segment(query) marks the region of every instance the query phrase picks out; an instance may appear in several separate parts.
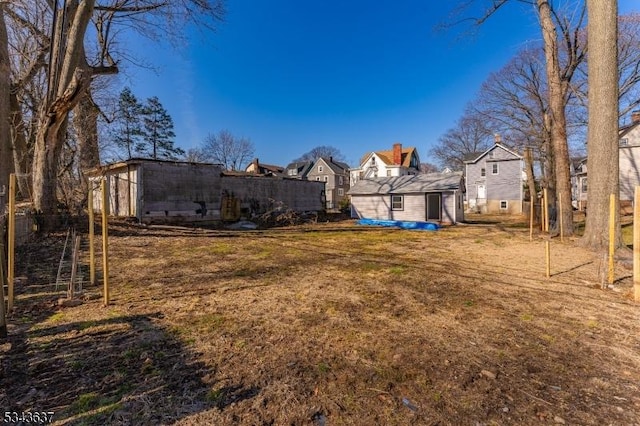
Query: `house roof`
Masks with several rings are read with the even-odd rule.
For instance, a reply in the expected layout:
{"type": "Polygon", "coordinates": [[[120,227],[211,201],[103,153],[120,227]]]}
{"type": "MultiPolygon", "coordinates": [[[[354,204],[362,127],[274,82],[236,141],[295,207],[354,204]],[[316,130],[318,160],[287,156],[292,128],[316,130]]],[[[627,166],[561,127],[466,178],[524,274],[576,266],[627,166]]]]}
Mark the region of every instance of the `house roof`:
{"type": "Polygon", "coordinates": [[[488,153],[496,148],[500,148],[506,151],[519,159],[524,158],[519,154],[500,143],[496,142],[490,147],[485,151],[477,155],[475,153],[469,154],[470,159],[464,159],[464,163],[474,163],[480,160],[484,156],[488,153]],[[471,157],[471,155],[475,155],[475,157],[471,157]]]}
{"type": "Polygon", "coordinates": [[[630,124],[622,127],[619,130],[619,136],[620,138],[624,136],[640,125],[640,122],[634,122],[630,124]]]}
{"type": "MultiPolygon", "coordinates": [[[[375,151],[367,154],[362,157],[360,162],[360,166],[364,165],[371,155],[374,153],[387,165],[393,165],[393,150],[386,150],[382,151],[375,151]]],[[[405,148],[402,148],[401,165],[405,167],[410,167],[411,158],[416,149],[415,147],[409,147],[405,148]]]]}
{"type": "Polygon", "coordinates": [[[349,167],[346,163],[335,161],[331,158],[324,157],[320,157],[320,158],[335,174],[344,173],[348,171],[349,167]]]}
{"type": "Polygon", "coordinates": [[[375,178],[359,180],[347,193],[351,195],[396,194],[421,193],[456,190],[464,188],[462,172],[455,172],[453,173],[436,173],[375,178]]]}

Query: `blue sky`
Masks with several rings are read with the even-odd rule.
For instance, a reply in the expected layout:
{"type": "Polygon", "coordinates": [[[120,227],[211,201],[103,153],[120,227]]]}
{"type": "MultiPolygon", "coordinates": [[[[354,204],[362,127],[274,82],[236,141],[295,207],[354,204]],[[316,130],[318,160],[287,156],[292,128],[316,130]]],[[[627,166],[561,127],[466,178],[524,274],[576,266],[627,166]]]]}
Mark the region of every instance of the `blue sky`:
{"type": "MultiPolygon", "coordinates": [[[[140,100],[156,95],[174,119],[177,145],[185,149],[198,146],[208,134],[227,129],[237,136],[250,138],[255,146],[256,156],[264,163],[284,165],[316,146],[328,144],[339,149],[352,166],[368,151],[389,149],[396,142],[416,147],[423,162],[434,162],[429,155],[430,148],[447,129],[453,126],[489,74],[500,69],[523,45],[540,40],[540,32],[533,10],[516,2],[500,11],[474,34],[462,35],[471,25],[463,23],[450,30],[436,31],[435,27],[447,21],[456,1],[402,0],[394,3],[351,0],[300,1],[296,0],[227,0],[227,16],[216,34],[194,34],[186,47],[180,49],[143,42],[138,44],[136,56],[155,65],[155,70],[129,68],[121,80],[140,100]]],[[[621,14],[640,10],[638,1],[619,0],[621,14]]]]}

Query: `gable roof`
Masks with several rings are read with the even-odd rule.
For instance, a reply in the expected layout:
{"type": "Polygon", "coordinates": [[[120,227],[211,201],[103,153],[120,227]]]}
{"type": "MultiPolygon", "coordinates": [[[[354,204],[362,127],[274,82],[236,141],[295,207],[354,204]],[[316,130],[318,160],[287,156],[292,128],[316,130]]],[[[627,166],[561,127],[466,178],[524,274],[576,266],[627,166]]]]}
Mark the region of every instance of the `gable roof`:
{"type": "Polygon", "coordinates": [[[455,172],[453,173],[436,173],[376,178],[359,180],[347,193],[351,195],[372,195],[420,193],[443,191],[450,191],[464,188],[462,172],[455,172]]]}
{"type": "Polygon", "coordinates": [[[474,163],[478,161],[487,154],[491,151],[497,148],[501,148],[514,156],[518,159],[524,159],[521,155],[510,149],[500,143],[496,142],[490,147],[485,151],[481,153],[474,158],[464,159],[464,164],[474,163]]]}
{"type": "Polygon", "coordinates": [[[621,138],[629,133],[634,129],[640,125],[640,122],[634,122],[626,126],[621,127],[619,130],[619,138],[621,138]]]}
{"type": "MultiPolygon", "coordinates": [[[[367,154],[362,157],[360,163],[362,167],[374,152],[386,165],[393,165],[393,150],[385,150],[381,151],[374,151],[367,154]]],[[[404,148],[403,146],[401,157],[401,166],[410,167],[411,159],[413,153],[417,151],[415,147],[410,147],[404,148]]]]}
{"type": "Polygon", "coordinates": [[[334,173],[338,174],[342,173],[346,173],[348,171],[349,167],[346,163],[335,161],[330,157],[329,158],[325,157],[319,157],[318,161],[322,160],[334,173]]]}
{"type": "Polygon", "coordinates": [[[287,165],[285,169],[286,170],[296,170],[298,174],[306,174],[312,167],[314,163],[311,161],[299,161],[297,162],[293,162],[287,165]]]}

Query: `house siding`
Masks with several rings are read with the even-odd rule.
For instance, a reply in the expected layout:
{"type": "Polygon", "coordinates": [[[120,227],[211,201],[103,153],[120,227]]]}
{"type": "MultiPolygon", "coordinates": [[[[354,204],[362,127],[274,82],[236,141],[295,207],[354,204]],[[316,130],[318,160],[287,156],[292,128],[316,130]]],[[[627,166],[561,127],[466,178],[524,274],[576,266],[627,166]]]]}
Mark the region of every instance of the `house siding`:
{"type": "MultiPolygon", "coordinates": [[[[337,209],[342,201],[347,198],[347,192],[349,189],[349,174],[347,169],[337,174],[324,158],[320,158],[314,165],[309,172],[307,176],[309,181],[315,181],[319,177],[319,181],[325,183],[325,194],[326,202],[325,207],[328,209],[337,209]],[[343,196],[338,195],[338,189],[343,188],[343,196]],[[342,186],[339,182],[340,177],[342,177],[342,186]],[[323,181],[325,176],[327,177],[327,182],[323,181]],[[322,167],[322,172],[320,171],[320,167],[322,167]]],[[[334,162],[332,167],[336,167],[334,162]]]]}
{"type": "Polygon", "coordinates": [[[474,162],[465,164],[466,192],[468,207],[491,213],[507,213],[518,214],[522,213],[523,184],[522,175],[524,164],[522,159],[499,145],[495,145],[474,162]],[[478,185],[485,185],[485,199],[478,198],[478,185]],[[500,209],[500,201],[507,201],[509,209],[500,209]],[[498,174],[493,174],[493,164],[498,164],[498,174]],[[480,171],[485,168],[485,177],[480,171]]]}
{"type": "MultiPolygon", "coordinates": [[[[385,220],[416,221],[426,221],[426,193],[418,193],[416,194],[396,194],[404,196],[404,206],[403,210],[391,210],[391,194],[373,195],[352,195],[351,199],[352,207],[356,212],[358,217],[363,218],[385,220]]],[[[459,195],[459,191],[445,191],[441,193],[442,197],[442,213],[441,222],[451,224],[456,223],[457,218],[462,218],[463,212],[462,207],[458,208],[459,195]]]]}
{"type": "Polygon", "coordinates": [[[628,146],[619,148],[620,187],[620,200],[623,201],[633,200],[635,187],[640,185],[640,146],[628,146]]]}

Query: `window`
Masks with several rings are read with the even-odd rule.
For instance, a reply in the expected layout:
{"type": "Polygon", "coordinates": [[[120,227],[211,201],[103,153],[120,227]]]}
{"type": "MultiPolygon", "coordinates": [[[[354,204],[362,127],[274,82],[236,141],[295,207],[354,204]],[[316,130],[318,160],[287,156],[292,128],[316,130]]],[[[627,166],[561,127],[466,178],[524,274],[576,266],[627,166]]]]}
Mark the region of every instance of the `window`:
{"type": "Polygon", "coordinates": [[[290,176],[294,176],[297,175],[297,170],[295,169],[289,169],[288,171],[288,175],[290,176]]]}
{"type": "Polygon", "coordinates": [[[342,188],[338,188],[338,196],[344,196],[344,189],[342,188]]]}
{"type": "Polygon", "coordinates": [[[628,144],[628,138],[624,138],[620,140],[620,145],[623,146],[627,146],[628,144]]]}
{"type": "Polygon", "coordinates": [[[318,167],[318,172],[323,172],[323,167],[324,166],[320,165],[318,167]]]}
{"type": "Polygon", "coordinates": [[[391,198],[391,204],[392,210],[403,210],[403,196],[401,195],[392,195],[391,198]]]}
{"type": "Polygon", "coordinates": [[[500,208],[501,210],[505,210],[508,209],[508,201],[504,200],[501,200],[500,203],[500,208]]]}
{"type": "Polygon", "coordinates": [[[345,184],[344,183],[343,176],[339,176],[338,180],[338,184],[341,185],[345,184]]]}
{"type": "Polygon", "coordinates": [[[323,176],[323,178],[324,182],[328,182],[328,176],[324,175],[326,176],[323,176]]]}
{"type": "Polygon", "coordinates": [[[581,183],[581,192],[586,193],[587,191],[587,178],[582,178],[581,183]]]}
{"type": "Polygon", "coordinates": [[[391,170],[387,170],[386,172],[386,176],[389,177],[391,176],[391,170]]]}
{"type": "Polygon", "coordinates": [[[497,175],[499,172],[498,165],[499,167],[498,163],[494,163],[493,165],[492,163],[492,173],[493,175],[497,175]]]}
{"type": "Polygon", "coordinates": [[[320,181],[320,177],[318,176],[316,176],[316,181],[320,181]]]}
{"type": "Polygon", "coordinates": [[[486,170],[485,168],[481,168],[481,172],[480,173],[481,177],[485,177],[486,175],[486,170]]]}

